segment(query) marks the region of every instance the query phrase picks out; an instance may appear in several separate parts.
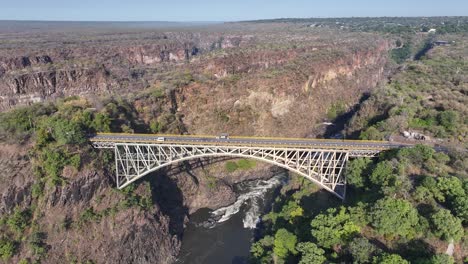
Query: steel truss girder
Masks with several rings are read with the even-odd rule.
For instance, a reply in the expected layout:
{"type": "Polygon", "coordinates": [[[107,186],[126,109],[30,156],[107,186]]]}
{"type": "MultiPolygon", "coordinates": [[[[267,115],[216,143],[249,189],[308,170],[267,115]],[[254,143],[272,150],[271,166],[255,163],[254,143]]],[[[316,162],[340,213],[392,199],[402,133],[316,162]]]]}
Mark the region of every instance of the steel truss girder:
{"type": "Polygon", "coordinates": [[[236,146],[228,145],[224,146],[216,145],[156,144],[122,143],[92,142],[95,148],[113,148],[115,153],[117,187],[121,189],[148,174],[164,167],[183,161],[197,158],[227,156],[229,157],[250,158],[270,163],[289,170],[298,174],[314,182],[343,200],[345,196],[346,179],[343,174],[347,160],[353,156],[373,156],[377,153],[371,152],[351,153],[347,150],[289,148],[236,146]]]}

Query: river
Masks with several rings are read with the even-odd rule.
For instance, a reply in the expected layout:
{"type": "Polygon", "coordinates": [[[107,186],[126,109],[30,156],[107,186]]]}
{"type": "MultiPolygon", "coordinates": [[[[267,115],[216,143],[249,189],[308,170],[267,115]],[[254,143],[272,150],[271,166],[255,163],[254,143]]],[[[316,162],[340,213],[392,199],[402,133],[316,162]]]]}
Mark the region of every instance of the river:
{"type": "Polygon", "coordinates": [[[237,201],[233,204],[216,210],[202,209],[191,215],[190,221],[184,232],[180,254],[176,263],[181,264],[222,264],[224,263],[235,264],[247,263],[250,247],[254,237],[254,232],[260,216],[270,208],[276,192],[282,184],[286,182],[287,178],[287,174],[282,174],[275,176],[268,180],[257,180],[240,183],[234,186],[237,194],[237,201]]]}

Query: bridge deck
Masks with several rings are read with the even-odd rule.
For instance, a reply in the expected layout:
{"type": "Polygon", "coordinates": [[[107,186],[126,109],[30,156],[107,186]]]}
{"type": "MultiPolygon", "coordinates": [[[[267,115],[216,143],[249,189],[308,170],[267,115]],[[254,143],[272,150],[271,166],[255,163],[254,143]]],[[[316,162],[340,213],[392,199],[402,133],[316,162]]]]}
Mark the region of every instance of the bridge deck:
{"type": "Polygon", "coordinates": [[[314,148],[340,150],[384,150],[396,148],[406,147],[410,145],[385,141],[347,140],[325,139],[289,138],[259,137],[246,137],[232,136],[227,139],[221,139],[215,136],[197,135],[179,135],[157,134],[137,134],[115,133],[99,133],[90,138],[90,141],[95,142],[124,143],[159,144],[216,145],[251,146],[283,148],[314,148]],[[163,137],[164,141],[157,139],[163,137]]]}

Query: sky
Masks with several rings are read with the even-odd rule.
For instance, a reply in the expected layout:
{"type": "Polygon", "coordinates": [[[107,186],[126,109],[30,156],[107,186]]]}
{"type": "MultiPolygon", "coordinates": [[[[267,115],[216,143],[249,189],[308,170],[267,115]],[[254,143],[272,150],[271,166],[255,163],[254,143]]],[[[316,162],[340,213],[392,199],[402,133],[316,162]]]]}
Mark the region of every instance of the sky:
{"type": "Polygon", "coordinates": [[[319,1],[313,0],[232,0],[228,1],[218,0],[113,0],[0,0],[0,20],[54,20],[77,21],[233,21],[291,17],[299,18],[316,17],[329,17],[406,16],[468,16],[468,0],[323,0],[319,1]]]}

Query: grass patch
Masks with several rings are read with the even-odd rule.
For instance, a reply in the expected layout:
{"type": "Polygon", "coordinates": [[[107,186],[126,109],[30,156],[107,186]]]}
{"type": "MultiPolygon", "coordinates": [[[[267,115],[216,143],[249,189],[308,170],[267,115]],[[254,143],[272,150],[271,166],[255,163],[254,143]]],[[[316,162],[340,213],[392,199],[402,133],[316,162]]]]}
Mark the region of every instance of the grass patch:
{"type": "Polygon", "coordinates": [[[256,167],[256,161],[254,160],[245,159],[241,159],[236,162],[232,161],[230,161],[226,162],[225,167],[226,171],[231,173],[239,169],[242,170],[248,170],[256,167]]]}

